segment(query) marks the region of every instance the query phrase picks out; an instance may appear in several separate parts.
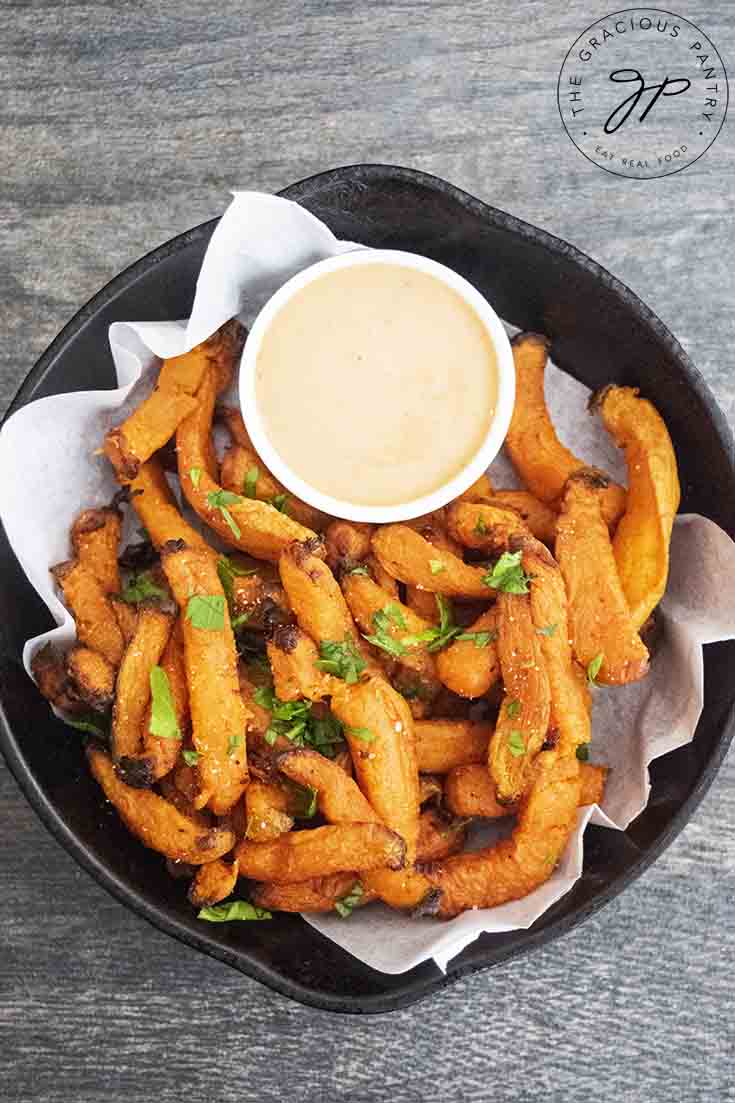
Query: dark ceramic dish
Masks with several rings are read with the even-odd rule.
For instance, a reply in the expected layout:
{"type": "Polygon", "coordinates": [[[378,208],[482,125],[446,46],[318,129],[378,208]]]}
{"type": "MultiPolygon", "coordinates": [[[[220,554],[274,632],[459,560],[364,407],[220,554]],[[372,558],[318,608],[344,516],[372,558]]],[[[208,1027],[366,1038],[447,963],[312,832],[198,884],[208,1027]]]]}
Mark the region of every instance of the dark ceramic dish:
{"type": "MultiPolygon", "coordinates": [[[[382,975],[350,957],[294,916],[278,915],[270,923],[210,925],[196,921],[182,884],[165,876],[160,858],[136,843],[119,822],[85,768],[79,741],[56,721],[20,666],[22,640],[49,627],[50,616],[26,581],[2,533],[0,548],[0,740],[10,768],[41,819],[72,855],[120,900],[170,934],[305,1004],[341,1012],[383,1012],[411,1004],[462,975],[497,964],[560,937],[618,894],[662,852],[686,823],[712,781],[732,736],[735,707],[735,641],[705,647],[705,708],[693,742],[653,763],[650,804],[624,834],[591,827],[586,833],[584,874],[576,886],[529,930],[481,937],[450,963],[446,977],[430,962],[399,976],[382,975]]],[[[325,221],[339,237],[422,253],[454,268],[486,294],[500,315],[518,327],[544,332],[552,338],[555,362],[593,388],[609,381],[636,385],[656,402],[670,430],[678,455],[683,493],[682,510],[704,513],[735,537],[735,458],[730,431],[707,387],[675,339],[637,297],[587,257],[560,240],[484,204],[444,182],[417,172],[386,166],[356,166],[330,171],[289,187],[284,193],[325,221]]],[[[215,224],[213,220],[165,244],[122,273],[77,314],[41,358],[19,390],[10,411],[40,396],[114,384],[106,330],[114,320],[180,318],[189,314],[199,267],[215,224]]]]}

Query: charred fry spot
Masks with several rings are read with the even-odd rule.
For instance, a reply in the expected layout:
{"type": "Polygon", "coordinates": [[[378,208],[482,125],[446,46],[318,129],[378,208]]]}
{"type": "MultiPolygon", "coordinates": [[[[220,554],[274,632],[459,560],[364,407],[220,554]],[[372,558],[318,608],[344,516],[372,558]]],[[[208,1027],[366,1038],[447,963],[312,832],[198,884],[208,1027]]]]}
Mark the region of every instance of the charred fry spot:
{"type": "Polygon", "coordinates": [[[297,648],[299,640],[299,629],[294,623],[276,625],[272,635],[272,641],[275,647],[287,654],[293,653],[297,648]]]}
{"type": "Polygon", "coordinates": [[[154,782],[154,766],[152,760],[146,757],[124,756],[115,764],[115,771],[120,780],[132,788],[141,789],[150,789],[154,782]]]}

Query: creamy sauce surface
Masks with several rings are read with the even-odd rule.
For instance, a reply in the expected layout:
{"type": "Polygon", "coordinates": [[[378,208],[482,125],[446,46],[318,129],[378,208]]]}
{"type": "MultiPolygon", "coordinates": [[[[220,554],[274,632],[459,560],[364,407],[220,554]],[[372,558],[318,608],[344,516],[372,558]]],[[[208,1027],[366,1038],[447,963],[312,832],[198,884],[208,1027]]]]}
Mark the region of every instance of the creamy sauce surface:
{"type": "Polygon", "coordinates": [[[273,319],[260,347],[256,367],[256,396],[265,431],[272,445],[295,474],[323,493],[360,505],[398,505],[437,490],[460,472],[479,450],[494,415],[497,398],[497,365],[493,345],[477,315],[457,293],[429,274],[401,266],[375,262],[324,274],[295,294],[273,319]]]}

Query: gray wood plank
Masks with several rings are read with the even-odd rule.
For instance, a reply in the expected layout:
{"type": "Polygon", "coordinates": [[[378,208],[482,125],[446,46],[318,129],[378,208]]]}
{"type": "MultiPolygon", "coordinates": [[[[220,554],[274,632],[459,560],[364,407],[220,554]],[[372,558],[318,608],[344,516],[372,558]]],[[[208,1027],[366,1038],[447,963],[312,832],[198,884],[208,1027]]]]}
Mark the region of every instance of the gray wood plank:
{"type": "MultiPolygon", "coordinates": [[[[677,334],[734,421],[735,379],[726,349],[733,336],[732,126],[690,171],[661,180],[637,182],[606,175],[577,155],[560,125],[554,96],[559,65],[574,37],[612,4],[532,0],[403,2],[338,0],[155,5],[49,2],[4,3],[0,44],[0,114],[4,153],[0,187],[0,284],[4,322],[0,336],[0,399],[4,406],[33,361],[78,307],[121,268],[169,237],[221,212],[234,185],[274,190],[323,168],[359,161],[404,163],[432,172],[579,245],[636,290],[677,334]]],[[[645,1101],[733,1099],[730,959],[735,948],[731,919],[735,879],[735,766],[730,755],[706,801],[679,839],[647,875],[584,927],[543,952],[501,970],[462,981],[418,1008],[375,1019],[341,1019],[301,1008],[165,937],[123,909],[85,875],[39,825],[4,766],[0,764],[0,954],[3,1097],[16,1103],[95,1103],[104,1096],[136,1103],[173,1103],[187,1097],[305,1101],[329,1096],[411,1103],[429,1098],[531,1101],[538,1099],[645,1101]]],[[[727,59],[735,34],[733,6],[726,0],[691,0],[685,15],[702,25],[727,59]]]]}

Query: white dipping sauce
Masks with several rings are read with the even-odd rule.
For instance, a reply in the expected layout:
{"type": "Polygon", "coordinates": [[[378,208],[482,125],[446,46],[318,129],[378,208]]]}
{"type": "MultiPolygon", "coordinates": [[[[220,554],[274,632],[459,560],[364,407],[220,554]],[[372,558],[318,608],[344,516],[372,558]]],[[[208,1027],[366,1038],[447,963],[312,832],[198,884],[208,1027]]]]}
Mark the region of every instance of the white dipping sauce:
{"type": "Polygon", "coordinates": [[[294,295],[274,317],[264,337],[257,358],[255,383],[258,408],[270,443],[293,472],[321,492],[355,504],[378,506],[398,505],[434,492],[457,475],[478,452],[495,413],[498,381],[494,347],[480,319],[460,295],[433,276],[408,267],[378,262],[340,269],[319,277],[294,295]]]}

